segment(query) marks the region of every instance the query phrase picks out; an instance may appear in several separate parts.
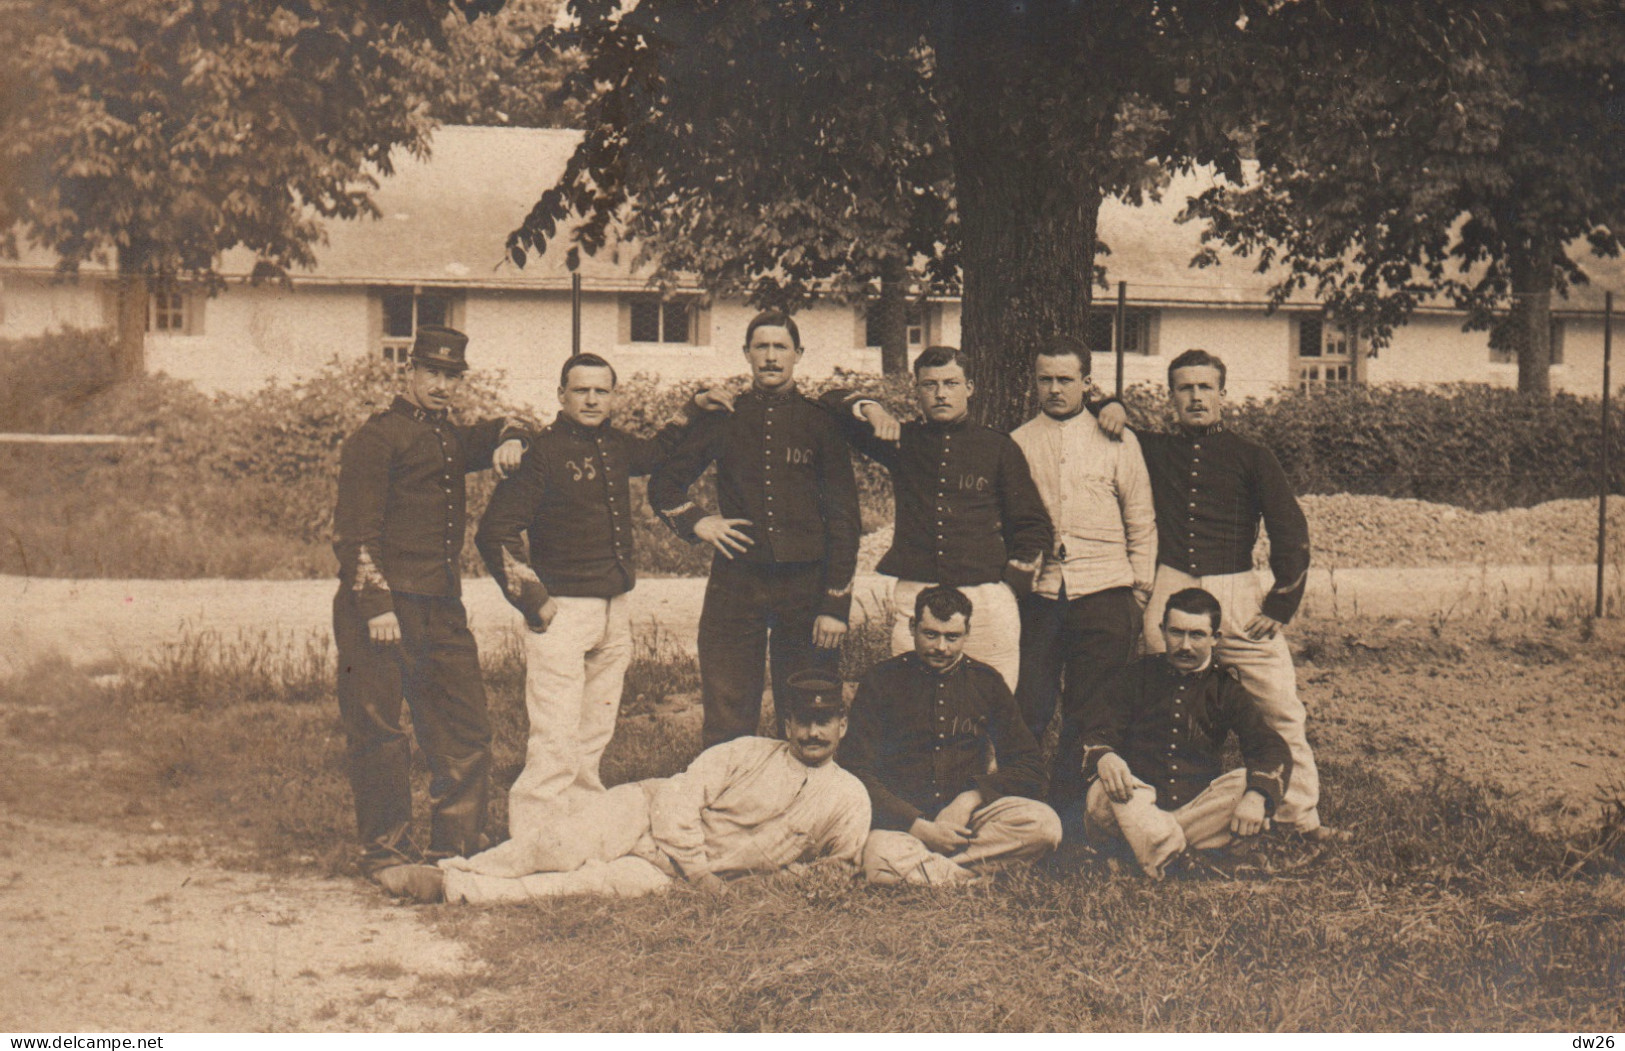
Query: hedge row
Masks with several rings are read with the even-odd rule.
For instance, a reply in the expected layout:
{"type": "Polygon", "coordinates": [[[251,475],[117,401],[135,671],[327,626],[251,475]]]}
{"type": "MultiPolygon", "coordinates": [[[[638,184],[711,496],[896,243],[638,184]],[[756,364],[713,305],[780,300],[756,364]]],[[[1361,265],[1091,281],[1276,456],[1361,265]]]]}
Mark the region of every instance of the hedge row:
{"type": "MultiPolygon", "coordinates": [[[[372,412],[389,403],[398,380],[390,364],[373,358],[332,365],[298,384],[268,386],[246,397],[205,397],[190,385],[156,376],[116,386],[106,365],[110,349],[99,334],[69,334],[0,344],[0,430],[94,431],[153,436],[155,445],[91,455],[76,468],[72,484],[89,487],[136,514],[158,513],[224,535],[247,531],[284,538],[318,552],[295,571],[308,572],[329,539],[340,442],[372,412]]],[[[1349,493],[1416,498],[1485,511],[1594,494],[1601,450],[1597,402],[1566,395],[1535,399],[1509,390],[1464,385],[1439,388],[1355,387],[1308,396],[1295,392],[1235,406],[1228,424],[1273,449],[1301,493],[1349,493]]],[[[619,423],[635,433],[650,433],[676,414],[702,382],[664,384],[636,375],[621,384],[619,423]]],[[[707,560],[704,551],[675,539],[639,499],[637,540],[646,571],[700,573],[707,560]]],[[[914,414],[908,378],[840,373],[806,387],[814,395],[835,385],[859,388],[904,416],[914,414]]],[[[532,414],[503,400],[498,378],[475,372],[464,387],[464,415],[532,414]]],[[[890,486],[883,470],[858,458],[866,530],[891,519],[890,486]]],[[[1161,388],[1142,385],[1129,389],[1124,399],[1137,428],[1162,429],[1169,426],[1161,388]]],[[[27,459],[8,453],[0,483],[14,492],[52,484],[51,476],[31,477],[27,459]]],[[[1625,491],[1625,411],[1614,417],[1613,491],[1625,491]]],[[[470,485],[470,512],[478,515],[493,483],[483,474],[470,485]]],[[[738,390],[745,381],[737,377],[723,382],[738,390]]],[[[464,566],[478,569],[471,549],[464,566]]]]}

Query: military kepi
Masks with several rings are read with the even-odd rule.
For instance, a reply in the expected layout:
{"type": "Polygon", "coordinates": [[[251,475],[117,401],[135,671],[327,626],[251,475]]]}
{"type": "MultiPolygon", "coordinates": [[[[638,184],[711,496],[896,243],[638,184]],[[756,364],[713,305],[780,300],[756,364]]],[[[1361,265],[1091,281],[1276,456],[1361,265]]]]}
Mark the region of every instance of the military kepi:
{"type": "Polygon", "coordinates": [[[793,673],[787,680],[786,714],[819,719],[832,715],[845,714],[846,710],[842,681],[826,672],[808,669],[793,673]]]}
{"type": "Polygon", "coordinates": [[[444,369],[461,373],[469,368],[464,355],[469,338],[463,333],[447,327],[425,325],[419,327],[412,347],[411,358],[412,364],[444,369]]]}

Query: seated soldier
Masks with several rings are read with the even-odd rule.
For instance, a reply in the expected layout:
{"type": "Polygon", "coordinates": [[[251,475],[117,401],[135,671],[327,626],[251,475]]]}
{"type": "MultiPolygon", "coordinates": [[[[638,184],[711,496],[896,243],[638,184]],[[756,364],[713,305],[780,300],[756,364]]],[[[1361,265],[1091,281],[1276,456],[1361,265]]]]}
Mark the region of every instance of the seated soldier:
{"type": "Polygon", "coordinates": [[[1167,652],[1144,655],[1112,678],[1086,708],[1081,735],[1085,778],[1094,778],[1086,799],[1086,829],[1091,841],[1124,839],[1147,875],[1161,880],[1170,862],[1188,847],[1207,849],[1225,846],[1233,836],[1252,836],[1268,826],[1268,814],[1280,804],[1291,776],[1291,753],[1282,736],[1272,729],[1234,671],[1214,661],[1222,608],[1216,598],[1201,588],[1186,588],[1169,597],[1160,626],[1167,652]],[[1237,735],[1245,767],[1221,774],[1221,753],[1229,733],[1237,735]]]}
{"type": "Polygon", "coordinates": [[[728,879],[756,873],[800,872],[813,863],[833,863],[855,871],[869,828],[869,801],[861,783],[834,763],[835,751],[848,726],[840,683],[820,672],[804,671],[790,677],[785,740],[743,736],[706,749],[681,775],[620,785],[603,794],[585,797],[576,810],[522,840],[511,840],[471,858],[446,859],[438,867],[401,865],[395,893],[418,900],[484,904],[569,894],[640,895],[667,889],[677,877],[716,890],[728,879]]]}
{"type": "Polygon", "coordinates": [[[1006,680],[993,668],[964,654],[966,636],[972,630],[970,601],[956,588],[934,585],[918,593],[910,626],[915,650],[879,663],[861,680],[852,708],[852,728],[842,759],[867,788],[873,809],[873,828],[864,851],[864,870],[871,882],[949,883],[974,878],[978,864],[994,860],[1028,860],[1052,851],[1061,840],[1060,820],[1052,809],[1035,798],[1044,795],[1046,776],[1038,747],[1022,719],[1006,680]]]}

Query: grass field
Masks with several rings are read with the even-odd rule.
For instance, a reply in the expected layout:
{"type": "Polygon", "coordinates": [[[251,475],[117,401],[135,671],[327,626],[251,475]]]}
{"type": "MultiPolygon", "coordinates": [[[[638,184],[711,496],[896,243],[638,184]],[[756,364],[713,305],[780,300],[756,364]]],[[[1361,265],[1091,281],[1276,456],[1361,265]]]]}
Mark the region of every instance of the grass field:
{"type": "MultiPolygon", "coordinates": [[[[1620,1030],[1625,1024],[1625,801],[1619,788],[1584,795],[1559,822],[1515,786],[1567,755],[1565,710],[1593,737],[1618,743],[1620,624],[1443,625],[1441,631],[1344,621],[1301,625],[1300,680],[1315,711],[1327,821],[1356,831],[1353,845],[1319,852],[1284,837],[1203,863],[1156,886],[1090,850],[1069,846],[1050,862],[962,890],[872,887],[844,879],[742,881],[720,900],[687,889],[640,901],[563,900],[484,912],[437,905],[424,914],[490,964],[480,978],[424,978],[419,990],[460,996],[471,1028],[505,1030],[1620,1030]],[[1481,739],[1453,748],[1475,716],[1485,724],[1516,715],[1504,738],[1538,744],[1532,755],[1492,753],[1481,739]],[[1491,681],[1498,711],[1484,711],[1491,681]]],[[[350,875],[350,814],[326,643],[297,646],[203,636],[181,643],[148,664],[86,669],[46,660],[0,684],[0,806],[13,815],[142,831],[162,825],[162,847],[249,869],[350,875]]],[[[698,751],[697,668],[667,639],[642,643],[604,775],[611,782],[675,772],[698,751]]],[[[497,728],[497,781],[504,786],[517,774],[523,741],[518,650],[509,647],[484,655],[497,728]]],[[[873,655],[879,637],[858,640],[873,655]]]]}

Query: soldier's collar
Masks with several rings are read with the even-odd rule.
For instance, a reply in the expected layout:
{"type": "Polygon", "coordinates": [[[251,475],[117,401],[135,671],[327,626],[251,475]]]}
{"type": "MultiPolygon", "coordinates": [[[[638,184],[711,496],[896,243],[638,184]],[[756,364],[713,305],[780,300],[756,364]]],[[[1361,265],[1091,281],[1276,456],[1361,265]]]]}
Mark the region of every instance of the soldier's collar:
{"type": "Polygon", "coordinates": [[[1224,426],[1222,421],[1203,428],[1191,428],[1181,424],[1176,425],[1177,431],[1182,437],[1189,439],[1195,439],[1224,433],[1224,426]]]}
{"type": "Polygon", "coordinates": [[[792,381],[786,388],[776,392],[765,392],[753,384],[747,389],[746,396],[752,396],[764,402],[776,403],[791,400],[799,395],[799,390],[796,381],[792,381]]]}
{"type": "Polygon", "coordinates": [[[391,410],[408,416],[420,422],[435,424],[446,422],[448,415],[445,410],[435,411],[426,410],[412,402],[403,395],[397,395],[391,406],[391,410]]]}
{"type": "Polygon", "coordinates": [[[1165,652],[1163,653],[1163,663],[1165,668],[1174,678],[1199,678],[1204,677],[1213,672],[1219,666],[1216,654],[1210,654],[1206,663],[1194,671],[1186,672],[1174,665],[1165,652]]]}
{"type": "Polygon", "coordinates": [[[939,432],[956,432],[967,428],[972,425],[971,415],[968,413],[958,419],[950,422],[939,422],[928,417],[922,417],[922,422],[927,429],[939,432]]]}
{"type": "Polygon", "coordinates": [[[596,427],[589,427],[581,424],[561,412],[553,422],[552,427],[563,432],[574,436],[591,439],[603,433],[608,426],[607,420],[596,427]]]}

